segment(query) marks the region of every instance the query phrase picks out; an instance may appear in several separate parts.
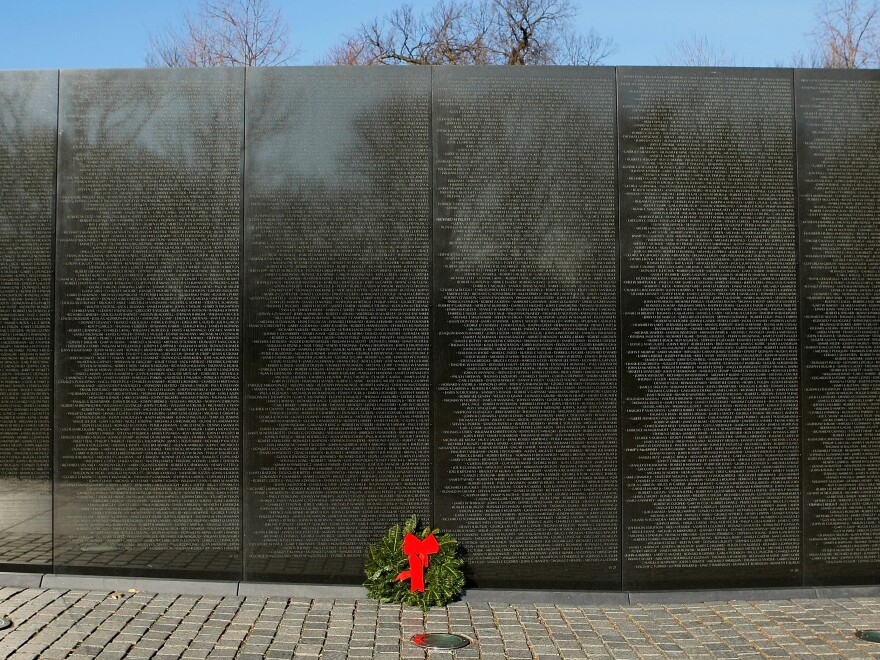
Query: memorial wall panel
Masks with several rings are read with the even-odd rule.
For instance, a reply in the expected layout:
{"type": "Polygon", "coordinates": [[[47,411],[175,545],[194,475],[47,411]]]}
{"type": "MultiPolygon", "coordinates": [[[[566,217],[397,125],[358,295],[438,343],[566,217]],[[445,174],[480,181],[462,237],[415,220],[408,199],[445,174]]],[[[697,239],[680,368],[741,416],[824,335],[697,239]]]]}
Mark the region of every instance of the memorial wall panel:
{"type": "Polygon", "coordinates": [[[877,583],[880,572],[880,526],[876,523],[880,496],[880,71],[799,71],[795,73],[797,106],[802,270],[801,283],[803,386],[803,409],[805,517],[805,575],[808,584],[877,583]]]}
{"type": "Polygon", "coordinates": [[[618,70],[620,154],[622,280],[624,589],[794,585],[801,583],[798,403],[798,333],[795,158],[791,70],[622,68],[618,70]]]}
{"type": "Polygon", "coordinates": [[[620,588],[617,393],[617,322],[615,90],[613,69],[447,67],[434,69],[434,330],[435,524],[457,536],[467,553],[469,577],[478,585],[620,588]]]}
{"type": "Polygon", "coordinates": [[[52,245],[55,209],[55,181],[58,73],[54,71],[8,72],[0,72],[0,570],[27,571],[45,570],[52,563],[51,406],[52,384],[52,245]]]}
{"type": "Polygon", "coordinates": [[[57,244],[56,441],[55,572],[135,574],[222,578],[240,576],[239,363],[240,301],[241,171],[244,71],[230,69],[62,71],[60,86],[59,220],[57,244]]]}
{"type": "Polygon", "coordinates": [[[284,579],[362,582],[366,545],[378,540],[387,528],[416,513],[425,524],[431,522],[430,381],[430,291],[431,197],[430,68],[340,68],[250,69],[247,79],[246,178],[246,436],[245,575],[248,580],[284,579]]]}
{"type": "Polygon", "coordinates": [[[877,583],[880,535],[874,522],[880,479],[880,71],[668,68],[331,67],[293,68],[0,72],[0,494],[0,570],[134,575],[327,582],[361,582],[364,551],[389,526],[414,514],[461,539],[472,585],[609,589],[713,588],[877,583]]]}

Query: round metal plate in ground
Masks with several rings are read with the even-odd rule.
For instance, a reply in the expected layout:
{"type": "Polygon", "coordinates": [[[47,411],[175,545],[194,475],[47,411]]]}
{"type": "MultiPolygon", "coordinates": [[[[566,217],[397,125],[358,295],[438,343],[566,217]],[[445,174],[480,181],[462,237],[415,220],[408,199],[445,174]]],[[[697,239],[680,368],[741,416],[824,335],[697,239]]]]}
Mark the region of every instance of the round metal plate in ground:
{"type": "Polygon", "coordinates": [[[412,642],[418,646],[431,649],[457,649],[462,648],[470,644],[470,640],[460,635],[448,633],[425,633],[412,636],[412,642]]]}
{"type": "Polygon", "coordinates": [[[873,642],[880,643],[880,630],[855,630],[855,636],[863,640],[873,642]]]}
{"type": "Polygon", "coordinates": [[[0,630],[4,630],[9,628],[13,626],[12,622],[9,618],[4,616],[5,617],[0,618],[0,630]]]}

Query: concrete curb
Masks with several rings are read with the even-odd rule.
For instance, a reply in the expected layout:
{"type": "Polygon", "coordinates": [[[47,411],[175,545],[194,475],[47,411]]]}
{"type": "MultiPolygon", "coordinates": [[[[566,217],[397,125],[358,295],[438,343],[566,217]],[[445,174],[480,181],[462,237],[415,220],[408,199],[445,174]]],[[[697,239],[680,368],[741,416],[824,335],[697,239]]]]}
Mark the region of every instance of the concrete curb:
{"type": "Polygon", "coordinates": [[[266,583],[240,582],[237,595],[244,596],[264,597],[277,596],[292,598],[315,599],[363,600],[367,598],[367,591],[363,586],[289,583],[266,583]]]}
{"type": "Polygon", "coordinates": [[[43,575],[38,573],[26,573],[0,572],[0,586],[32,588],[40,588],[43,575]]]}
{"type": "Polygon", "coordinates": [[[43,576],[40,587],[51,589],[66,589],[125,592],[133,588],[140,591],[186,595],[232,596],[237,595],[238,582],[207,581],[127,577],[89,576],[48,574],[43,576]]]}
{"type": "MultiPolygon", "coordinates": [[[[472,603],[542,604],[568,606],[614,606],[642,604],[682,604],[706,602],[880,597],[880,585],[843,586],[761,589],[738,589],[622,592],[500,589],[474,588],[465,592],[461,602],[472,603]]],[[[130,589],[154,593],[172,593],[182,595],[205,596],[282,597],[310,600],[358,600],[367,598],[366,590],[362,586],[294,583],[269,583],[171,579],[132,577],[0,572],[0,586],[28,588],[65,589],[126,592],[130,589]]]]}
{"type": "Polygon", "coordinates": [[[816,589],[811,587],[792,588],[748,589],[690,590],[672,591],[645,591],[629,592],[629,604],[658,604],[714,602],[725,601],[755,601],[805,599],[818,598],[816,589]]]}
{"type": "Polygon", "coordinates": [[[474,588],[466,591],[462,598],[463,602],[480,603],[491,602],[513,604],[531,604],[535,603],[574,606],[623,605],[630,604],[627,592],[587,591],[574,591],[518,590],[486,589],[474,588]]]}

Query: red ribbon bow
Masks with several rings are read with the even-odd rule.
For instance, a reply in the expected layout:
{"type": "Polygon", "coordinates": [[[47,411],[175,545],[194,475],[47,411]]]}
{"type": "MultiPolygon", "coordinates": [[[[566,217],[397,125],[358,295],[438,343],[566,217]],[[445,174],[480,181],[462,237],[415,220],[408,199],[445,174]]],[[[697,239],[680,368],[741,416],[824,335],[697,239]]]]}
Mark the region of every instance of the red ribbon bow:
{"type": "Polygon", "coordinates": [[[397,577],[395,581],[401,581],[407,578],[411,578],[411,591],[425,591],[423,571],[429,566],[428,556],[439,552],[439,545],[433,534],[429,534],[423,541],[412,533],[408,533],[404,539],[402,547],[404,554],[408,555],[410,570],[401,572],[397,577]]]}

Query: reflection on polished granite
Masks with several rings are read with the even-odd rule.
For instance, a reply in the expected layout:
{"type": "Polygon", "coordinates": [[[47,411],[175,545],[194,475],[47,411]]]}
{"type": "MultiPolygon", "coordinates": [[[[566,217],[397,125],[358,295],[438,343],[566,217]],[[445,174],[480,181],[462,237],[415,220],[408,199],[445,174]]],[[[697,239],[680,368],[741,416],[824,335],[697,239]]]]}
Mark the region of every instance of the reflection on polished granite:
{"type": "Polygon", "coordinates": [[[52,562],[52,548],[51,507],[52,501],[51,482],[45,480],[2,478],[0,482],[0,566],[50,566],[52,562]]]}
{"type": "MultiPolygon", "coordinates": [[[[204,577],[219,576],[240,578],[243,568],[239,547],[216,547],[218,542],[203,538],[201,547],[194,545],[190,539],[156,538],[153,530],[138,523],[142,518],[131,498],[112,496],[124,489],[112,484],[101,487],[105,501],[117,502],[117,511],[105,519],[93,521],[92,533],[56,537],[54,563],[63,573],[93,573],[107,571],[144,575],[204,577]]],[[[52,506],[52,487],[49,481],[0,478],[0,570],[53,569],[52,506]]],[[[297,575],[308,581],[331,575],[344,576],[348,582],[363,572],[363,557],[330,558],[308,557],[255,557],[248,558],[248,571],[263,575],[297,575]]],[[[60,505],[58,514],[62,516],[76,515],[71,508],[60,505]]],[[[172,521],[171,525],[184,525],[184,519],[172,521]]],[[[93,485],[88,488],[93,495],[97,495],[97,488],[93,485]]],[[[169,484],[163,484],[162,489],[170,489],[169,484]]]]}
{"type": "Polygon", "coordinates": [[[109,570],[115,573],[217,579],[231,579],[240,576],[241,566],[238,502],[214,502],[211,495],[216,489],[212,479],[175,480],[153,479],[146,475],[128,481],[78,483],[60,480],[55,489],[55,529],[54,566],[57,573],[89,573],[109,570]]]}

